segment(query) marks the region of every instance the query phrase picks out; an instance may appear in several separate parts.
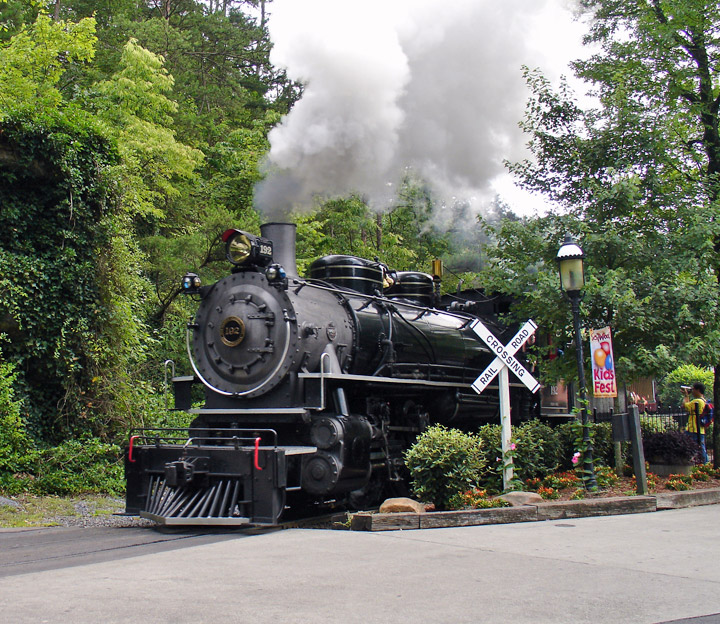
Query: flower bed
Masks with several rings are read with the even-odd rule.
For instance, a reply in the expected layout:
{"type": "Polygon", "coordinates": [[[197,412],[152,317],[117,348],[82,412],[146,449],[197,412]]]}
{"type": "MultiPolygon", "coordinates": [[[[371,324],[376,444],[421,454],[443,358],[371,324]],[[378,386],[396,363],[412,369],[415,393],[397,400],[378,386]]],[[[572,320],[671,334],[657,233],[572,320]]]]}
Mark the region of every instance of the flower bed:
{"type": "MultiPolygon", "coordinates": [[[[595,472],[599,488],[598,492],[587,492],[583,489],[581,480],[572,472],[559,473],[540,479],[527,480],[525,484],[527,490],[536,492],[547,500],[575,500],[585,498],[631,496],[636,494],[637,488],[635,476],[618,477],[609,467],[598,467],[595,472]]],[[[647,472],[649,494],[655,494],[678,491],[716,488],[720,487],[720,470],[714,470],[710,464],[694,466],[691,475],[671,475],[663,477],[647,472]]]]}

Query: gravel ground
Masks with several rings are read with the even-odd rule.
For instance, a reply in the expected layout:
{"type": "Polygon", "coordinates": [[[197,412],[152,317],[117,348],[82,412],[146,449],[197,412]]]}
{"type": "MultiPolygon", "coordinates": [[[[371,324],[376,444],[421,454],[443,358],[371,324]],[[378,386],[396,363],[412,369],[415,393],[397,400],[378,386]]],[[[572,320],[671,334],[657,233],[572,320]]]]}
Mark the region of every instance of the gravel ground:
{"type": "Polygon", "coordinates": [[[28,497],[8,498],[0,496],[0,527],[37,526],[96,527],[148,527],[155,526],[154,522],[134,516],[113,515],[124,512],[124,503],[123,499],[102,496],[61,498],[55,497],[28,497]]]}
{"type": "MultiPolygon", "coordinates": [[[[148,527],[156,526],[156,523],[138,516],[126,516],[107,514],[97,514],[95,509],[85,501],[74,502],[75,515],[69,516],[55,516],[51,519],[60,526],[73,527],[148,527]]],[[[122,500],[116,499],[120,506],[122,509],[122,500]]]]}

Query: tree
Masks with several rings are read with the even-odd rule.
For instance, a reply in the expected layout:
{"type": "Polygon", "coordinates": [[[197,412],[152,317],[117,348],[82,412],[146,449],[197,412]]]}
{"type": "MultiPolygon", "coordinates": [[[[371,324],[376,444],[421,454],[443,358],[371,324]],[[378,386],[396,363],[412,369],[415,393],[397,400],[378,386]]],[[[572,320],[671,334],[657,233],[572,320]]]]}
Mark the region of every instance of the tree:
{"type": "Polygon", "coordinates": [[[715,400],[720,399],[720,331],[716,319],[720,274],[720,207],[719,203],[720,141],[718,118],[720,87],[715,59],[720,51],[720,6],[700,0],[583,0],[582,7],[592,19],[586,42],[599,45],[599,51],[586,60],[572,63],[576,75],[592,84],[599,101],[597,109],[581,111],[564,84],[556,93],[538,72],[526,72],[533,94],[524,124],[536,162],[515,163],[512,167],[526,187],[544,193],[570,210],[596,238],[584,247],[607,245],[602,292],[606,294],[621,285],[611,280],[623,269],[632,287],[655,293],[648,301],[644,344],[650,336],[671,349],[681,349],[698,364],[713,363],[716,371],[715,400]],[[670,309],[680,320],[678,332],[665,310],[670,309]],[[657,334],[658,325],[669,333],[657,334]]]}
{"type": "Polygon", "coordinates": [[[0,49],[0,119],[20,111],[38,114],[59,107],[63,100],[60,82],[62,76],[71,64],[89,62],[95,55],[95,19],[88,18],[76,23],[54,22],[47,16],[40,14],[33,25],[24,27],[11,39],[11,44],[0,49]]]}

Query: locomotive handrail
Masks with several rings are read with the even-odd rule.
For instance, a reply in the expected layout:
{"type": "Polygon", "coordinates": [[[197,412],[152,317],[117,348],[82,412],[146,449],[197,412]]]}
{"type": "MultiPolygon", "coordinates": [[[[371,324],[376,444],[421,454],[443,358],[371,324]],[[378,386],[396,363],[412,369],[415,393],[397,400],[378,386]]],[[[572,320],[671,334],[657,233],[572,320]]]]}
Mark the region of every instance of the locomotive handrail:
{"type": "Polygon", "coordinates": [[[456,387],[471,388],[471,384],[466,382],[446,382],[434,381],[423,379],[418,379],[391,377],[385,377],[343,373],[299,373],[298,377],[302,379],[315,379],[334,380],[357,381],[365,381],[375,383],[390,383],[423,385],[441,387],[456,387]]]}
{"type": "Polygon", "coordinates": [[[167,359],[164,363],[164,384],[163,388],[164,392],[164,404],[166,411],[169,411],[168,402],[168,368],[171,367],[172,371],[171,375],[171,379],[175,377],[175,364],[173,360],[167,359]]]}
{"type": "Polygon", "coordinates": [[[205,386],[214,392],[224,396],[241,397],[250,394],[259,390],[272,380],[282,367],[288,354],[290,345],[291,325],[292,320],[285,315],[284,321],[286,326],[285,341],[282,356],[278,359],[278,363],[274,370],[268,375],[262,383],[248,390],[239,392],[230,392],[221,390],[215,387],[206,380],[199,371],[193,358],[190,337],[190,326],[186,330],[186,343],[188,358],[195,374],[205,386]]]}
{"type": "Polygon", "coordinates": [[[257,438],[262,438],[264,434],[270,434],[271,440],[270,448],[278,448],[277,433],[274,429],[240,429],[226,428],[212,429],[213,434],[219,432],[225,434],[218,436],[212,435],[200,428],[187,429],[179,428],[142,428],[131,430],[129,451],[130,455],[135,445],[140,444],[159,444],[161,440],[165,443],[174,444],[186,448],[195,444],[201,445],[203,441],[209,441],[213,443],[224,442],[233,442],[237,445],[244,442],[243,446],[253,447],[257,438]]]}

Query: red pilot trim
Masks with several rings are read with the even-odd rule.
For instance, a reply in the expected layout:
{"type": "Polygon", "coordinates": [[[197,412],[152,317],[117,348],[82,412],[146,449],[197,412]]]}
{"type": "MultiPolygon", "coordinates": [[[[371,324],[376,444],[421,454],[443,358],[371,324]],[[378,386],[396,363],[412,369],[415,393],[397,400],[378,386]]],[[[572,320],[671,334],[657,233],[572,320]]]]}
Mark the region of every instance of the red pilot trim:
{"type": "Polygon", "coordinates": [[[136,462],[136,459],[133,459],[133,448],[135,439],[136,439],[142,436],[136,435],[130,437],[128,456],[128,458],[129,462],[134,463],[136,462]]]}
{"type": "Polygon", "coordinates": [[[255,439],[254,462],[254,466],[257,470],[261,471],[264,470],[260,467],[259,462],[259,448],[261,440],[261,438],[259,437],[255,439]]]}

